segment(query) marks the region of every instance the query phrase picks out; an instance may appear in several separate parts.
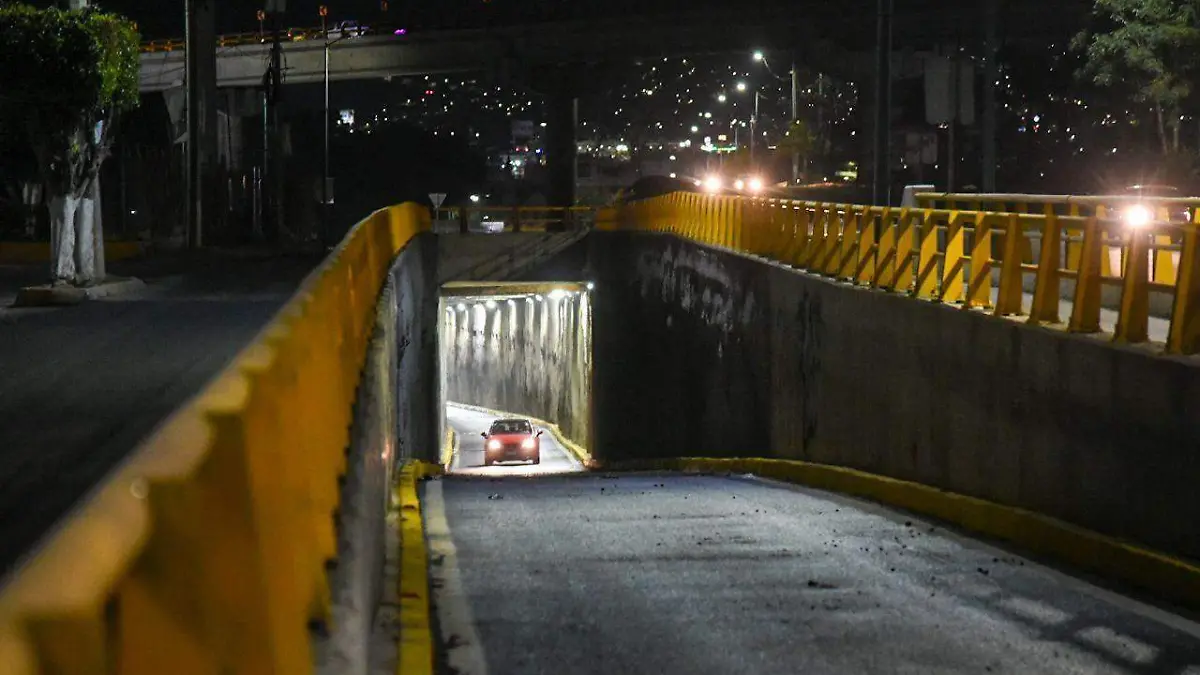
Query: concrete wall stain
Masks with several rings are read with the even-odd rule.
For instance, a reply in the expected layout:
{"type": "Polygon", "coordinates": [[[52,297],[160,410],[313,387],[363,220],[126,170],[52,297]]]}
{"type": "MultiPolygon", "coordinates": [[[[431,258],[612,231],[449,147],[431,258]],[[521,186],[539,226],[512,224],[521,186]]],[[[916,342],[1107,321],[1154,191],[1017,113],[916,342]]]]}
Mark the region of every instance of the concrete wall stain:
{"type": "Polygon", "coordinates": [[[867,291],[661,235],[619,232],[591,234],[589,263],[597,275],[595,374],[595,456],[604,459],[694,456],[795,457],[855,468],[1027,509],[1186,557],[1200,558],[1200,537],[1193,524],[1200,516],[1200,501],[1193,498],[1200,471],[1200,367],[1193,360],[1171,359],[1081,336],[1032,327],[898,295],[867,291]]]}

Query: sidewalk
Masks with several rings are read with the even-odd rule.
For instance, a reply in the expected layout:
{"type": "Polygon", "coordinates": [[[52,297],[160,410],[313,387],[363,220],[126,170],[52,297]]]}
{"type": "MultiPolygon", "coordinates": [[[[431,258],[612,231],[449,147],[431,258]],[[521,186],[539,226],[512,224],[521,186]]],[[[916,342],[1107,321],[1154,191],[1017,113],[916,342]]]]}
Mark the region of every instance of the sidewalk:
{"type": "MultiPolygon", "coordinates": [[[[0,486],[0,573],[9,569],[49,528],[165,417],[204,386],[265,325],[319,260],[315,257],[213,255],[160,257],[111,265],[112,276],[137,276],[147,282],[144,290],[131,296],[94,300],[64,308],[0,309],[0,486]]],[[[23,283],[44,283],[46,270],[0,265],[0,302],[23,283]]]]}

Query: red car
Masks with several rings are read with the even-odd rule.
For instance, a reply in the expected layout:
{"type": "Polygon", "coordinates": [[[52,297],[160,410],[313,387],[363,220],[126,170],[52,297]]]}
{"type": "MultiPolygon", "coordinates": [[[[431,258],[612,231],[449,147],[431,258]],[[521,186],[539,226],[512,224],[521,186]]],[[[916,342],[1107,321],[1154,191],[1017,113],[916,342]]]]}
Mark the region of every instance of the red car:
{"type": "Polygon", "coordinates": [[[533,464],[540,464],[540,437],[544,431],[535,429],[527,419],[498,419],[493,422],[489,430],[480,434],[484,439],[484,465],[489,466],[497,462],[508,461],[529,461],[533,464]]]}

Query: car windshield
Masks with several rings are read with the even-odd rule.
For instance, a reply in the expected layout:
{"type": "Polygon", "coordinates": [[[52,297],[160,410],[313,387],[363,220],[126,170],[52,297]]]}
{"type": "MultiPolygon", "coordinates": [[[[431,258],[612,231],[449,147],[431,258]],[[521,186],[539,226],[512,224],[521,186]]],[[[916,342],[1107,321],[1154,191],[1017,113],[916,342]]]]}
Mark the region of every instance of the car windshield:
{"type": "Polygon", "coordinates": [[[501,420],[493,423],[490,432],[492,434],[511,434],[532,433],[531,425],[527,421],[521,420],[501,420]]]}

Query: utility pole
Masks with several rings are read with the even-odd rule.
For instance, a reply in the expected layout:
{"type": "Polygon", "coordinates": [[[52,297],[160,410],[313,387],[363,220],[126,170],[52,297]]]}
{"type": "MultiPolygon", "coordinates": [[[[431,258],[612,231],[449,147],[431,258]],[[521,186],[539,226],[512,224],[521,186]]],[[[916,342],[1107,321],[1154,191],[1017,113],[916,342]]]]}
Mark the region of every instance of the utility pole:
{"type": "MultiPolygon", "coordinates": [[[[799,121],[798,112],[798,82],[799,76],[794,57],[793,58],[791,68],[791,124],[794,129],[799,121]]],[[[793,148],[792,157],[792,185],[799,184],[799,154],[797,150],[793,148]]]]}
{"type": "Polygon", "coordinates": [[[996,82],[999,78],[999,71],[997,59],[998,0],[984,0],[984,20],[985,34],[982,127],[982,192],[993,193],[997,192],[996,182],[997,154],[996,82]]]}
{"type": "Polygon", "coordinates": [[[196,11],[196,0],[185,0],[185,79],[186,93],[185,108],[187,132],[185,179],[185,202],[187,206],[186,225],[186,246],[190,249],[200,248],[201,236],[200,228],[202,215],[201,192],[199,183],[200,175],[199,121],[200,115],[198,108],[200,82],[197,72],[198,52],[197,48],[196,11]]]}
{"type": "Polygon", "coordinates": [[[330,132],[330,83],[329,79],[330,67],[330,45],[327,22],[328,8],[322,4],[318,10],[321,17],[324,52],[324,94],[323,117],[323,146],[322,159],[323,165],[321,195],[321,232],[319,238],[322,246],[327,246],[329,237],[329,202],[330,148],[329,136],[330,132]]]}
{"type": "Polygon", "coordinates": [[[286,0],[268,0],[266,9],[270,20],[272,35],[272,45],[270,55],[270,64],[264,79],[266,92],[267,118],[267,140],[268,158],[265,164],[270,194],[271,214],[274,226],[269,238],[274,238],[282,235],[284,228],[283,187],[284,183],[282,153],[282,141],[280,137],[279,106],[281,95],[282,73],[281,75],[282,53],[280,33],[281,19],[286,7],[286,0]]]}
{"type": "Polygon", "coordinates": [[[877,0],[877,47],[875,103],[876,115],[874,134],[873,173],[872,202],[877,205],[890,205],[890,136],[892,21],[894,9],[894,0],[877,0]]]}

